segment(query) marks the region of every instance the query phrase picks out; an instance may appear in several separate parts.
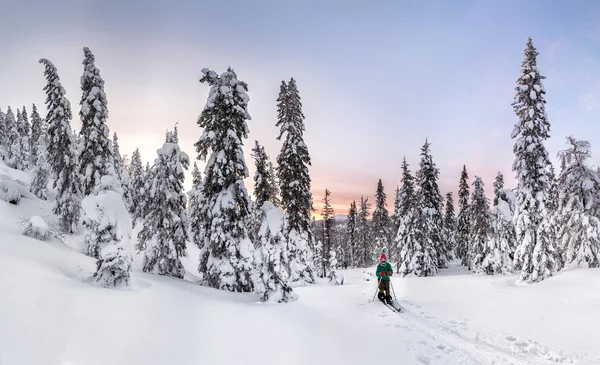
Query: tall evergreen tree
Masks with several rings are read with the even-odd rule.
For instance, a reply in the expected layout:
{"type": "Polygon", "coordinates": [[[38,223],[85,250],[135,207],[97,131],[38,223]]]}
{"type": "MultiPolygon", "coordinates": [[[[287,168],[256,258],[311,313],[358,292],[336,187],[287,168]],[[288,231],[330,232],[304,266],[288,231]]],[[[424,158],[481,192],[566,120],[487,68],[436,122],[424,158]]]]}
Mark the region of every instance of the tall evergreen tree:
{"type": "Polygon", "coordinates": [[[446,199],[444,221],[444,239],[446,246],[446,252],[448,252],[450,258],[455,256],[454,254],[456,246],[456,230],[457,224],[456,220],[454,203],[452,191],[446,194],[446,199]]]}
{"type": "Polygon", "coordinates": [[[559,178],[559,193],[558,210],[556,214],[556,224],[559,228],[558,233],[559,242],[562,246],[560,250],[563,254],[562,260],[568,268],[583,267],[596,268],[600,266],[600,226],[598,198],[600,194],[600,177],[588,166],[587,162],[591,157],[591,146],[589,142],[575,139],[571,136],[566,138],[570,148],[559,152],[559,156],[566,166],[559,178]]]}
{"type": "Polygon", "coordinates": [[[202,249],[203,245],[203,224],[201,220],[202,217],[201,212],[202,210],[200,205],[203,199],[202,190],[202,178],[201,173],[197,166],[196,162],[194,162],[194,167],[192,171],[192,189],[188,192],[189,200],[189,208],[191,239],[194,244],[199,248],[202,249]]]}
{"type": "Polygon", "coordinates": [[[113,158],[109,143],[109,129],[107,125],[108,112],[106,95],[104,91],[104,81],[100,75],[100,71],[95,65],[95,57],[88,47],[83,47],[84,57],[83,63],[84,70],[81,80],[82,97],[80,103],[81,108],[79,113],[82,124],[80,133],[81,139],[81,148],[79,172],[83,179],[83,195],[89,195],[99,191],[102,177],[115,174],[114,168],[111,162],[113,158]]]}
{"type": "Polygon", "coordinates": [[[314,239],[310,226],[312,207],[311,181],[308,168],[311,164],[309,153],[303,138],[303,133],[305,129],[301,100],[295,80],[292,78],[288,83],[282,82],[278,99],[278,120],[275,126],[280,127],[279,141],[285,133],[285,138],[277,159],[277,176],[280,182],[281,192],[281,204],[287,215],[288,226],[287,231],[291,276],[291,281],[299,283],[314,283],[314,273],[309,257],[309,251],[314,239]]]}
{"type": "Polygon", "coordinates": [[[513,206],[513,202],[510,196],[513,193],[508,189],[501,188],[498,192],[497,205],[496,203],[491,212],[491,233],[492,237],[488,240],[485,257],[482,264],[483,271],[489,274],[496,273],[506,274],[512,272],[516,236],[514,226],[512,220],[514,212],[513,206]]]}
{"type": "Polygon", "coordinates": [[[525,57],[521,66],[521,73],[516,83],[516,94],[512,106],[519,120],[515,125],[511,137],[516,140],[513,149],[515,156],[512,170],[516,172],[518,184],[515,222],[518,246],[515,255],[515,267],[521,270],[521,280],[528,282],[538,282],[554,274],[557,268],[556,253],[551,237],[551,229],[546,205],[548,200],[550,163],[547,150],[542,142],[549,137],[550,125],[547,118],[545,107],[545,90],[541,82],[545,77],[540,74],[536,59],[538,52],[534,47],[531,38],[529,38],[524,52],[525,57]]]}
{"type": "Polygon", "coordinates": [[[280,192],[279,184],[277,180],[277,177],[275,168],[271,160],[268,161],[271,190],[272,190],[274,195],[272,201],[275,206],[275,207],[279,207],[281,205],[280,192]]]}
{"type": "Polygon", "coordinates": [[[21,118],[19,110],[17,108],[17,116],[16,118],[10,106],[9,105],[5,118],[5,128],[6,134],[5,141],[6,155],[6,159],[7,165],[13,168],[17,168],[17,163],[18,149],[20,145],[19,140],[19,135],[17,127],[19,118],[21,118]]]}
{"type": "Polygon", "coordinates": [[[249,214],[249,197],[243,181],[249,174],[243,155],[243,141],[248,135],[248,127],[246,122],[250,117],[247,108],[249,98],[247,94],[248,87],[246,83],[238,80],[236,73],[230,68],[220,75],[207,69],[202,70],[203,76],[199,82],[210,84],[210,90],[206,105],[198,120],[198,124],[203,130],[201,137],[195,144],[199,159],[205,162],[209,153],[202,189],[203,195],[201,203],[202,247],[199,270],[210,287],[232,291],[249,292],[254,290],[253,275],[253,265],[254,247],[249,239],[245,223],[249,214]]]}
{"type": "Polygon", "coordinates": [[[81,182],[77,173],[77,158],[70,123],[72,116],[70,103],[66,97],[66,93],[61,83],[55,66],[46,59],[40,59],[39,63],[44,65],[47,83],[45,87],[47,115],[45,119],[47,125],[50,142],[48,146],[48,156],[53,177],[53,186],[57,191],[56,200],[52,212],[59,217],[59,224],[62,231],[73,234],[77,229],[80,216],[81,182]]]}
{"type": "Polygon", "coordinates": [[[132,153],[132,157],[129,169],[129,174],[131,182],[131,196],[133,212],[133,225],[144,217],[145,202],[146,202],[144,185],[146,174],[144,171],[141,158],[141,155],[138,148],[132,153]]]}
{"type": "Polygon", "coordinates": [[[6,114],[3,112],[1,106],[0,109],[0,157],[3,161],[5,158],[6,148],[8,145],[7,139],[6,118],[6,114]]]}
{"type": "Polygon", "coordinates": [[[401,191],[398,185],[394,193],[394,210],[390,218],[391,224],[390,222],[391,235],[392,240],[396,237],[402,216],[400,207],[401,203],[401,191]]]}
{"type": "Polygon", "coordinates": [[[256,197],[256,209],[260,210],[264,202],[269,201],[274,203],[276,197],[276,193],[273,189],[273,176],[271,176],[271,170],[269,167],[269,158],[263,146],[262,146],[255,140],[255,145],[252,151],[252,157],[254,158],[256,169],[254,177],[254,194],[256,197]]]}
{"type": "Polygon", "coordinates": [[[17,169],[24,171],[30,167],[29,163],[30,157],[30,128],[28,114],[24,105],[17,122],[17,130],[18,134],[15,145],[16,149],[16,161],[15,165],[17,169]]]}
{"type": "Polygon", "coordinates": [[[470,215],[471,227],[469,240],[471,244],[467,253],[468,260],[469,264],[468,268],[476,272],[480,272],[484,271],[483,263],[485,258],[494,253],[488,244],[491,234],[491,227],[489,201],[485,194],[483,181],[480,176],[476,176],[473,185],[473,189],[470,207],[470,215]]]}
{"type": "Polygon", "coordinates": [[[180,278],[184,277],[185,271],[180,258],[186,255],[186,243],[189,239],[188,229],[189,219],[187,211],[187,199],[183,189],[184,177],[184,171],[189,167],[189,157],[180,149],[175,136],[173,132],[167,132],[165,143],[158,151],[158,158],[155,160],[153,178],[148,192],[153,202],[144,221],[144,226],[138,235],[139,242],[138,249],[144,249],[144,271],[180,278]]]}
{"type": "MultiPolygon", "coordinates": [[[[35,161],[35,165],[32,165],[33,171],[33,177],[30,186],[30,191],[39,198],[43,200],[47,200],[49,196],[48,184],[50,179],[51,169],[50,165],[48,161],[46,141],[45,137],[41,133],[37,134],[33,133],[31,137],[36,136],[37,140],[32,145],[36,147],[31,151],[37,155],[32,157],[31,160],[35,161]]],[[[35,124],[35,117],[36,113],[35,106],[32,116],[35,124]]]]}
{"type": "Polygon", "coordinates": [[[321,271],[319,277],[326,277],[329,273],[332,268],[329,261],[329,254],[332,248],[332,237],[333,219],[335,212],[331,205],[330,197],[331,193],[327,188],[325,191],[325,195],[322,201],[324,205],[322,210],[321,215],[323,219],[323,255],[321,271]]]}
{"type": "Polygon", "coordinates": [[[371,229],[368,219],[370,215],[371,203],[368,202],[368,198],[361,196],[360,205],[356,227],[357,235],[357,248],[356,257],[359,267],[365,267],[373,264],[372,260],[371,229]]]}
{"type": "Polygon", "coordinates": [[[382,252],[387,252],[390,245],[390,221],[389,214],[387,209],[386,196],[381,179],[379,179],[375,196],[375,209],[373,213],[372,226],[374,245],[372,254],[373,256],[373,262],[376,262],[382,252]]]}
{"type": "Polygon", "coordinates": [[[117,133],[115,132],[113,136],[113,139],[111,147],[111,152],[113,160],[113,166],[117,177],[121,184],[123,192],[123,199],[126,206],[129,212],[133,214],[135,210],[134,205],[132,194],[133,186],[129,174],[125,168],[121,154],[119,146],[117,133]]]}
{"type": "Polygon", "coordinates": [[[357,212],[356,201],[352,201],[348,214],[348,218],[346,224],[347,244],[348,252],[348,256],[349,263],[352,268],[357,266],[356,258],[357,254],[357,244],[358,240],[357,233],[357,221],[358,217],[357,212]]]}
{"type": "Polygon", "coordinates": [[[468,254],[470,247],[469,236],[470,238],[471,225],[469,207],[469,200],[470,194],[468,181],[469,177],[465,165],[463,165],[463,169],[460,177],[458,194],[459,200],[459,213],[457,219],[456,247],[456,252],[457,258],[460,258],[463,266],[468,266],[468,254]]]}
{"type": "Polygon", "coordinates": [[[439,171],[435,165],[429,148],[430,144],[427,140],[421,150],[421,157],[420,168],[417,172],[417,182],[419,188],[417,192],[417,212],[419,231],[423,248],[423,269],[422,271],[425,276],[431,276],[436,274],[439,267],[445,267],[447,262],[447,253],[446,253],[442,235],[443,219],[441,207],[443,200],[437,182],[439,178],[439,171]]]}
{"type": "MultiPolygon", "coordinates": [[[[43,122],[38,112],[35,104],[33,104],[32,112],[31,117],[31,135],[29,140],[30,162],[30,166],[35,167],[38,165],[37,160],[39,153],[40,144],[39,146],[40,137],[46,133],[42,130],[43,122]]],[[[47,143],[44,143],[44,146],[47,146],[47,143]]],[[[48,142],[44,138],[44,142],[48,142]]]]}
{"type": "Polygon", "coordinates": [[[494,184],[494,199],[493,204],[494,206],[498,205],[498,201],[500,193],[500,192],[504,187],[504,179],[502,173],[498,171],[494,184]]]}
{"type": "Polygon", "coordinates": [[[424,264],[424,247],[420,239],[421,236],[418,223],[417,198],[414,185],[413,177],[405,158],[402,167],[402,186],[400,194],[400,208],[401,216],[399,228],[396,236],[395,241],[399,255],[397,270],[401,276],[423,276],[424,264]]]}

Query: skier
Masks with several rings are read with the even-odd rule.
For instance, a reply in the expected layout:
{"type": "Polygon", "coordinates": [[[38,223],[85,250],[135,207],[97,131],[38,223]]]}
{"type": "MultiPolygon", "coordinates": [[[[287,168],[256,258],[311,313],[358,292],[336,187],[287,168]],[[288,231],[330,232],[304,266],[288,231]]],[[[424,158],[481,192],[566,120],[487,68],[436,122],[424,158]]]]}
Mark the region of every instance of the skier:
{"type": "Polygon", "coordinates": [[[379,290],[378,297],[383,303],[384,299],[388,304],[392,304],[392,297],[390,294],[390,278],[393,274],[393,270],[391,264],[386,261],[387,258],[384,252],[380,257],[380,262],[377,266],[376,271],[376,275],[379,281],[379,290]]]}

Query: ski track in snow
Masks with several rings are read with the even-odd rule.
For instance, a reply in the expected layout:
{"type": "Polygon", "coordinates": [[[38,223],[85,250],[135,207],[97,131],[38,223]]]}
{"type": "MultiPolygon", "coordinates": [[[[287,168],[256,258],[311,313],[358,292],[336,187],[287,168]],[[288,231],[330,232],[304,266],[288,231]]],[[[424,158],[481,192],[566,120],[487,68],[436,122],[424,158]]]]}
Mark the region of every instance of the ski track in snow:
{"type": "MultiPolygon", "coordinates": [[[[398,337],[409,337],[405,342],[417,361],[425,365],[449,364],[456,365],[515,365],[592,364],[592,362],[579,362],[559,351],[556,351],[534,341],[520,341],[514,336],[508,335],[503,338],[471,329],[465,320],[455,320],[445,321],[431,316],[421,310],[419,306],[398,298],[399,303],[402,307],[402,313],[394,312],[379,303],[377,298],[373,303],[369,297],[369,305],[381,305],[381,310],[378,315],[383,327],[395,330],[398,337]]],[[[367,297],[372,287],[365,285],[362,293],[367,297]]]]}

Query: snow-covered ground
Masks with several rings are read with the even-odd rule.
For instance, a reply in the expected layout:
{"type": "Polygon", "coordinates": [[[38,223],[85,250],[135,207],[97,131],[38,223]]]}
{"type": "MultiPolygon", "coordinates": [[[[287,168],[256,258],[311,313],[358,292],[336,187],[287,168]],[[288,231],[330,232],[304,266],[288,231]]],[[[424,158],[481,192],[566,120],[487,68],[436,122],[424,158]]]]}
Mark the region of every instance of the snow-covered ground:
{"type": "MultiPolygon", "coordinates": [[[[0,365],[69,365],[300,364],[499,364],[600,364],[600,270],[579,270],[563,273],[538,284],[519,286],[514,284],[517,276],[475,276],[455,267],[443,271],[440,276],[428,278],[394,279],[393,286],[405,312],[397,315],[378,302],[371,303],[375,288],[374,269],[345,271],[346,278],[344,286],[332,286],[325,283],[295,289],[299,300],[286,304],[260,304],[255,295],[223,292],[194,284],[198,253],[195,247],[189,247],[190,256],[183,261],[187,271],[185,281],[141,273],[141,255],[136,255],[131,290],[100,288],[87,283],[85,279],[95,271],[95,261],[74,250],[82,237],[66,237],[64,244],[57,240],[43,242],[21,235],[17,220],[38,215],[48,220],[51,205],[29,196],[15,206],[0,200],[0,365]]],[[[25,182],[28,178],[0,165],[0,173],[25,182]]]]}

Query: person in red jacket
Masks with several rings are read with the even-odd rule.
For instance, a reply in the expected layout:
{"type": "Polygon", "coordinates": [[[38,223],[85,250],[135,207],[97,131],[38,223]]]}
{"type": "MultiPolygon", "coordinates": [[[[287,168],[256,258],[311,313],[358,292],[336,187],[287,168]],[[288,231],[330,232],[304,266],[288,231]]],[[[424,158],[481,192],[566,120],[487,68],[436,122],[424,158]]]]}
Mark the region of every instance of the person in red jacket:
{"type": "Polygon", "coordinates": [[[380,257],[380,262],[377,266],[376,271],[376,275],[379,281],[379,290],[378,297],[381,301],[385,301],[389,304],[391,304],[392,297],[390,294],[390,278],[393,274],[393,270],[391,264],[385,260],[388,258],[383,253],[380,257]]]}

